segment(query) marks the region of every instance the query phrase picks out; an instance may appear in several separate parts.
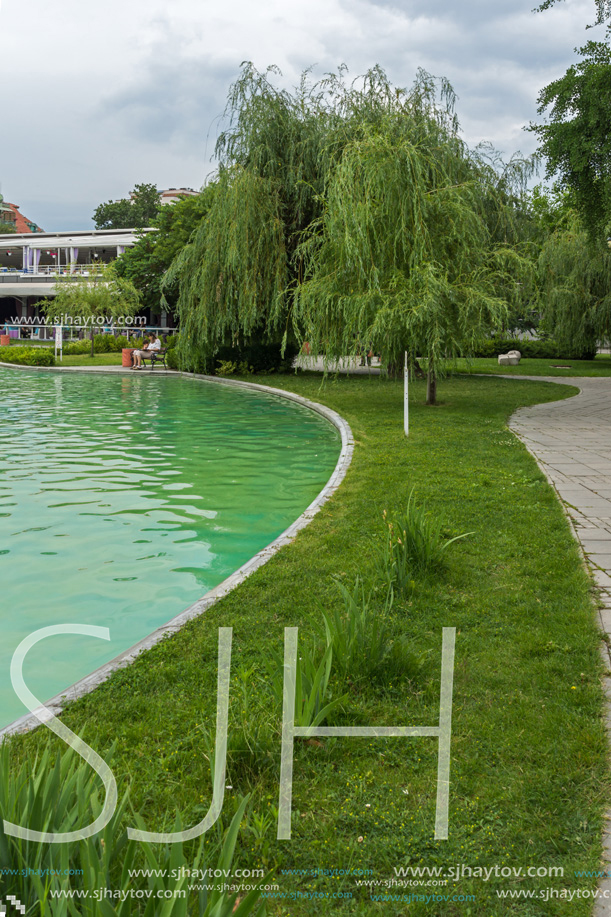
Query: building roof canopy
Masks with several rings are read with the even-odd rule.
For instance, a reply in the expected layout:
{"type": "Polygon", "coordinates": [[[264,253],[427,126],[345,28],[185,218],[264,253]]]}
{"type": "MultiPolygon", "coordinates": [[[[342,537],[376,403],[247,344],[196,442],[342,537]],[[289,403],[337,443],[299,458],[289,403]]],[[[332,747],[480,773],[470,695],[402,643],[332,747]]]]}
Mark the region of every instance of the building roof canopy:
{"type": "Polygon", "coordinates": [[[122,229],[49,233],[0,234],[0,248],[7,250],[23,249],[25,247],[39,249],[79,247],[93,249],[101,249],[116,246],[130,246],[135,244],[143,233],[155,232],[154,228],[122,229]]]}

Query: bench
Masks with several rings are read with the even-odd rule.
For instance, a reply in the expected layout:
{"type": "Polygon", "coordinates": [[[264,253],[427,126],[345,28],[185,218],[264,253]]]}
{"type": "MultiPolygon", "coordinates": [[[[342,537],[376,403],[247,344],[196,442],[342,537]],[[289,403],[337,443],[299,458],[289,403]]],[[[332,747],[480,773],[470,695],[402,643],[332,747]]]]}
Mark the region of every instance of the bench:
{"type": "Polygon", "coordinates": [[[155,363],[160,362],[165,370],[167,370],[166,361],[166,356],[168,349],[167,347],[157,351],[143,352],[142,359],[142,364],[146,366],[146,360],[150,361],[151,366],[151,370],[154,370],[155,363]]]}

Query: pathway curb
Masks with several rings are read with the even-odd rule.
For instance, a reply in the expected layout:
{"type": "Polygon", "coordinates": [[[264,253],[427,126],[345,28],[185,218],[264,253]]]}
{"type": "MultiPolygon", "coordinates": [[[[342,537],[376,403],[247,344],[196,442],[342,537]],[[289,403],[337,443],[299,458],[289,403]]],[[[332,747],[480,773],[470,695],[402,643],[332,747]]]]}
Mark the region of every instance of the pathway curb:
{"type": "MultiPolygon", "coordinates": [[[[611,380],[600,377],[536,377],[503,375],[504,378],[569,385],[579,389],[578,394],[571,398],[520,408],[510,418],[508,427],[525,445],[557,494],[581,553],[584,565],[596,584],[601,605],[597,611],[600,628],[605,641],[601,648],[601,656],[606,670],[602,685],[606,698],[605,721],[608,739],[611,743],[611,380]]],[[[607,871],[607,876],[599,880],[598,889],[607,896],[595,900],[592,917],[609,917],[611,913],[611,807],[606,813],[602,841],[603,860],[600,871],[607,871]]]]}

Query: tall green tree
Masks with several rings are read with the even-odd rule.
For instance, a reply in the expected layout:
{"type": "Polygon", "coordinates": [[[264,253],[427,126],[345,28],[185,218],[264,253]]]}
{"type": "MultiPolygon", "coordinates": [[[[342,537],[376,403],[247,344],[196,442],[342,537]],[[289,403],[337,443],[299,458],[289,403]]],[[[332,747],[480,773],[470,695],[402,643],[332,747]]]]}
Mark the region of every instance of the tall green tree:
{"type": "Polygon", "coordinates": [[[480,156],[471,155],[459,138],[451,86],[421,71],[410,92],[392,86],[379,66],[350,84],[343,69],[312,85],[307,71],[293,94],[272,86],[275,67],[260,75],[249,63],[231,89],[227,113],[230,124],[217,143],[220,168],[214,203],[189,245],[178,255],[163,283],[179,282],[178,308],[181,324],[181,352],[187,361],[205,364],[221,344],[260,335],[308,338],[327,356],[352,354],[360,341],[374,342],[392,364],[404,348],[428,360],[430,402],[435,400],[435,378],[444,358],[503,321],[523,265],[514,248],[517,223],[508,185],[502,188],[498,172],[480,156]]]}
{"type": "Polygon", "coordinates": [[[117,275],[131,281],[139,292],[144,306],[158,312],[160,308],[174,309],[178,295],[178,284],[167,285],[162,298],[161,286],[164,276],[177,254],[187,245],[193,233],[199,226],[209,210],[215,186],[210,183],[199,195],[186,197],[173,204],[163,205],[150,224],[156,231],[143,234],[133,247],[128,248],[115,262],[117,275]]]}
{"type": "Polygon", "coordinates": [[[150,226],[160,210],[159,192],[155,184],[137,184],[131,193],[130,197],[116,201],[109,201],[98,206],[94,212],[93,217],[96,229],[144,228],[150,226]]]}
{"type": "Polygon", "coordinates": [[[141,307],[138,291],[128,279],[117,277],[114,264],[98,265],[87,275],[70,275],[57,279],[54,298],[37,303],[51,323],[63,322],[62,317],[68,316],[89,326],[91,342],[91,357],[94,358],[94,339],[95,329],[101,324],[110,324],[114,321],[134,315],[141,307]]]}
{"type": "Polygon", "coordinates": [[[383,354],[388,364],[399,364],[404,349],[425,358],[427,367],[427,403],[435,404],[437,376],[447,358],[475,345],[491,328],[503,326],[508,314],[508,299],[520,293],[516,281],[525,265],[511,244],[493,242],[486,216],[486,196],[456,137],[442,141],[434,128],[429,138],[397,140],[391,127],[349,146],[329,183],[325,212],[319,223],[319,233],[303,244],[307,259],[306,278],[299,291],[299,315],[314,347],[336,357],[353,352],[355,340],[366,341],[383,354]]]}
{"type": "Polygon", "coordinates": [[[549,334],[566,350],[586,354],[592,358],[599,346],[608,344],[611,338],[611,254],[609,250],[593,243],[576,211],[565,214],[561,223],[547,238],[542,246],[539,261],[539,300],[541,315],[541,329],[549,334]]]}
{"type": "Polygon", "coordinates": [[[530,126],[540,140],[540,152],[546,157],[546,173],[548,177],[556,177],[560,186],[571,191],[577,208],[591,238],[601,240],[606,233],[611,213],[611,49],[607,43],[591,41],[579,50],[583,58],[578,64],[571,66],[563,77],[551,83],[542,90],[538,98],[540,115],[548,110],[547,124],[530,126]]]}

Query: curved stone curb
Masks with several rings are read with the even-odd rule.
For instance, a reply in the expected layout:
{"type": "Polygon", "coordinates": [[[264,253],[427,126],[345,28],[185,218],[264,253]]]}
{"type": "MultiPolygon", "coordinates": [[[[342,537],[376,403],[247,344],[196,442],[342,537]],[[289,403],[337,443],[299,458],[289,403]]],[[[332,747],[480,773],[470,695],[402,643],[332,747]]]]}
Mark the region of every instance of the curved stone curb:
{"type": "MultiPolygon", "coordinates": [[[[83,366],[65,366],[61,365],[49,366],[35,366],[23,364],[9,363],[0,361],[0,367],[28,371],[56,372],[65,373],[76,373],[80,372],[93,373],[106,373],[115,375],[131,373],[131,367],[125,367],[117,365],[83,366]]],[[[177,375],[183,374],[175,370],[157,368],[143,373],[144,376],[177,375]]]]}
{"type": "MultiPolygon", "coordinates": [[[[143,652],[153,647],[163,639],[178,631],[189,621],[203,614],[209,607],[229,593],[272,557],[283,547],[293,541],[299,531],[308,525],[314,516],[337,489],[347,473],[354,452],[354,439],[349,425],[338,413],[324,406],[291,392],[258,384],[201,375],[175,373],[187,378],[258,391],[295,402],[323,416],[337,428],[341,435],[341,451],[335,468],[327,483],[315,499],[291,526],[221,583],[189,607],[127,650],[45,703],[46,707],[58,716],[67,704],[87,694],[110,677],[112,673],[128,665],[143,652]]],[[[39,720],[31,714],[27,714],[0,730],[0,740],[8,735],[27,732],[40,725],[39,720]]],[[[30,369],[62,370],[56,367],[18,367],[30,369]]],[[[88,367],[75,368],[69,370],[88,371],[88,367]]]]}

